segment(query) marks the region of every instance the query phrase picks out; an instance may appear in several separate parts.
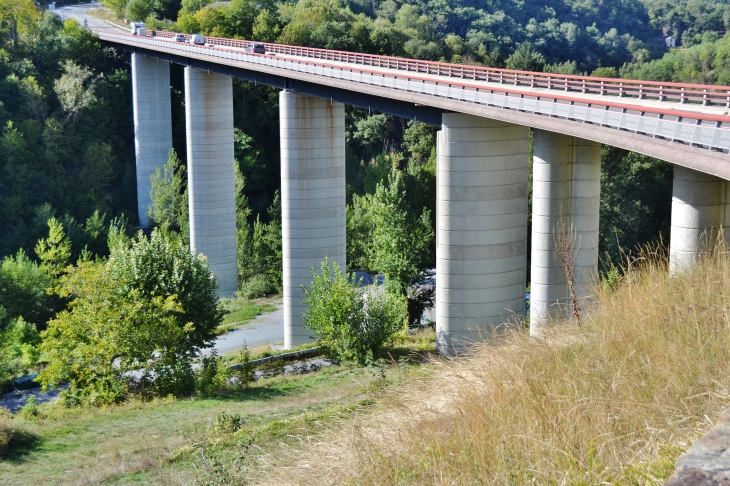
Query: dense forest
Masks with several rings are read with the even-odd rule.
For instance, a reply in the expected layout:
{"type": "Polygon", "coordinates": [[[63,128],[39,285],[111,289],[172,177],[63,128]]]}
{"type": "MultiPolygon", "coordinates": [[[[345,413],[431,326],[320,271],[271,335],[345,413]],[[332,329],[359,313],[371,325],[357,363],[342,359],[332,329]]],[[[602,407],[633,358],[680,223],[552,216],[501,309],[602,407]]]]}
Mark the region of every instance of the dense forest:
{"type": "MultiPolygon", "coordinates": [[[[153,177],[154,204],[149,215],[158,231],[149,240],[133,234],[137,219],[130,71],[127,55],[105,47],[73,20],[64,21],[29,0],[0,0],[0,325],[0,381],[32,361],[31,348],[50,319],[73,303],[83,275],[102,280],[90,262],[106,265],[147,252],[159,256],[158,246],[178,249],[187,242],[187,217],[183,73],[180,65],[171,67],[171,86],[174,148],[167,166],[153,177]]],[[[242,0],[212,3],[208,0],[104,0],[120,18],[144,19],[150,27],[276,42],[481,65],[662,80],[730,84],[730,38],[723,37],[730,20],[730,4],[700,0],[509,1],[433,0],[303,0],[286,2],[242,0]],[[664,36],[675,35],[680,47],[667,51],[664,36]]],[[[426,305],[430,296],[408,295],[408,288],[434,266],[435,172],[435,127],[346,107],[348,268],[383,272],[399,282],[411,305],[426,305]],[[397,268],[383,254],[386,241],[400,241],[404,264],[397,268]],[[406,224],[392,215],[420,215],[406,224]]],[[[278,95],[275,89],[234,79],[234,110],[240,285],[243,293],[251,297],[276,291],[281,279],[281,234],[279,196],[278,95]]],[[[618,260],[621,251],[668,235],[672,174],[669,164],[611,147],[602,148],[601,253],[607,259],[618,260]]],[[[150,300],[150,308],[169,313],[166,303],[150,300]]],[[[217,320],[213,310],[206,323],[217,320]]]]}

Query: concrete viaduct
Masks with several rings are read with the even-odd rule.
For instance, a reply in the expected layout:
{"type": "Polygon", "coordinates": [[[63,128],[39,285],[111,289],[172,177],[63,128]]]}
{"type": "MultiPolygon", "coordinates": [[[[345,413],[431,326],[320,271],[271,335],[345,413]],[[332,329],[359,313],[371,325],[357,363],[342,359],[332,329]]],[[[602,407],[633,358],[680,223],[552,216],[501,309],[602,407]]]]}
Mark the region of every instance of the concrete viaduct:
{"type": "Polygon", "coordinates": [[[675,165],[669,263],[672,270],[689,267],[708,235],[730,224],[730,115],[730,87],[694,85],[533,73],[269,44],[266,55],[243,51],[249,42],[207,37],[205,46],[173,41],[171,33],[142,36],[98,31],[101,41],[131,52],[139,219],[145,225],[151,173],[165,163],[172,144],[169,63],[184,65],[191,246],[206,255],[220,285],[220,295],[231,294],[237,289],[233,140],[232,77],[281,88],[280,107],[285,343],[288,348],[310,340],[310,333],[302,326],[303,296],[300,286],[311,282],[310,269],[327,257],[345,266],[345,103],[440,126],[437,142],[437,264],[436,323],[440,349],[449,354],[460,341],[470,341],[503,322],[509,313],[524,315],[527,251],[531,251],[531,330],[535,333],[569,297],[564,271],[554,263],[551,246],[553,228],[560,219],[576,228],[582,244],[575,272],[578,291],[584,296],[597,277],[601,144],[609,144],[668,161],[675,165]],[[529,126],[534,130],[532,249],[527,244],[529,126]]]}

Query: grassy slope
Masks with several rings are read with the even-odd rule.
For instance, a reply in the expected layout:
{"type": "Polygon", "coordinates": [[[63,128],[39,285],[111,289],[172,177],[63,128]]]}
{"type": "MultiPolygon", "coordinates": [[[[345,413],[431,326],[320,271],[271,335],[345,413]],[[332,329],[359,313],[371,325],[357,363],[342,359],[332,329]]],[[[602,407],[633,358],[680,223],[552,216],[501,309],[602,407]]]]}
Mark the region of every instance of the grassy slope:
{"type": "Polygon", "coordinates": [[[693,274],[668,277],[665,266],[644,262],[641,272],[632,273],[612,292],[600,289],[594,306],[585,315],[582,329],[566,323],[537,340],[519,331],[500,342],[475,349],[472,358],[444,364],[427,381],[412,384],[377,405],[374,412],[334,428],[310,448],[295,448],[280,457],[271,457],[271,466],[263,471],[259,482],[269,484],[619,484],[660,485],[670,475],[676,458],[730,403],[730,257],[701,264],[693,274]]]}
{"type": "Polygon", "coordinates": [[[318,428],[317,422],[357,411],[358,403],[367,405],[372,381],[376,376],[364,370],[333,367],[307,376],[279,377],[266,381],[265,385],[218,398],[187,400],[159,400],[147,403],[136,402],[106,409],[65,409],[54,407],[46,410],[47,417],[40,420],[23,421],[23,425],[40,438],[39,443],[28,449],[17,450],[0,462],[0,485],[87,484],[126,484],[137,483],[170,484],[190,483],[197,477],[195,468],[202,469],[201,477],[216,476],[204,467],[217,460],[230,465],[244,449],[241,444],[253,439],[253,457],[260,446],[270,450],[289,434],[307,430],[311,432],[318,428]],[[221,412],[239,414],[246,419],[243,428],[234,434],[216,430],[214,425],[221,412]]]}
{"type": "MultiPolygon", "coordinates": [[[[252,388],[209,399],[159,400],[148,402],[133,402],[105,409],[84,408],[66,409],[57,404],[41,406],[44,418],[27,420],[20,417],[10,420],[0,413],[0,435],[4,426],[19,428],[34,435],[37,440],[24,448],[17,447],[4,457],[0,454],[0,485],[139,484],[226,484],[246,481],[260,459],[276,454],[282,447],[319,432],[325,424],[335,423],[368,410],[385,389],[399,387],[403,380],[425,373],[424,367],[412,364],[370,369],[335,366],[302,376],[281,376],[260,381],[252,388]],[[239,431],[219,430],[215,423],[223,414],[238,414],[245,419],[239,431]]],[[[400,340],[391,350],[396,357],[415,351],[434,351],[435,335],[431,330],[400,340]]]]}

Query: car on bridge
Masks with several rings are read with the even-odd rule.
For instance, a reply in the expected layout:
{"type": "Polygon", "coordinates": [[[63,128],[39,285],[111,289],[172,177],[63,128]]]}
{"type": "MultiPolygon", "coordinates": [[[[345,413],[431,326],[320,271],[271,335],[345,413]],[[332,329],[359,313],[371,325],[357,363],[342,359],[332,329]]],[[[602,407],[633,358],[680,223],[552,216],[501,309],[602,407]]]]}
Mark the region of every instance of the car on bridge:
{"type": "Polygon", "coordinates": [[[259,54],[266,54],[265,44],[258,42],[253,42],[244,48],[245,53],[246,52],[251,52],[259,54]]]}
{"type": "Polygon", "coordinates": [[[201,34],[192,34],[188,42],[191,44],[204,45],[205,45],[205,37],[201,34]]]}

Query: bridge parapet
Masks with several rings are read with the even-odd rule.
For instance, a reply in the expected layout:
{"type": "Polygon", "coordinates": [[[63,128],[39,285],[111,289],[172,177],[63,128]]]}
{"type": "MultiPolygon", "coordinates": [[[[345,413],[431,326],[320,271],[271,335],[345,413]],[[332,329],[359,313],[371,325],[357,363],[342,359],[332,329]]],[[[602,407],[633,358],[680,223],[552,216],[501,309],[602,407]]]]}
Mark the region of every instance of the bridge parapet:
{"type": "MultiPolygon", "coordinates": [[[[562,91],[637,98],[682,103],[694,102],[706,105],[718,105],[730,107],[730,86],[725,86],[596,77],[503,69],[490,67],[439,62],[334,50],[268,43],[264,43],[267,52],[348,63],[456,78],[562,91]]],[[[205,36],[206,44],[239,48],[245,48],[254,41],[205,36]]],[[[155,37],[172,38],[178,34],[170,32],[155,32],[155,37]]]]}
{"type": "MultiPolygon", "coordinates": [[[[182,54],[215,58],[219,63],[233,65],[242,62],[280,70],[320,76],[343,81],[417,94],[469,104],[486,106],[606,127],[726,153],[730,152],[730,116],[698,110],[705,107],[697,103],[678,105],[682,110],[645,106],[646,100],[633,99],[622,102],[614,102],[615,97],[588,96],[578,93],[573,95],[559,94],[552,90],[535,91],[528,88],[510,87],[492,82],[476,81],[468,82],[443,76],[408,74],[386,69],[380,70],[322,61],[244,52],[237,46],[203,46],[171,41],[159,34],[155,38],[116,33],[98,32],[100,39],[155,49],[164,49],[182,54]]],[[[240,43],[242,47],[247,41],[225,40],[231,43],[240,43]]],[[[622,86],[628,94],[629,86],[622,86]]]]}

